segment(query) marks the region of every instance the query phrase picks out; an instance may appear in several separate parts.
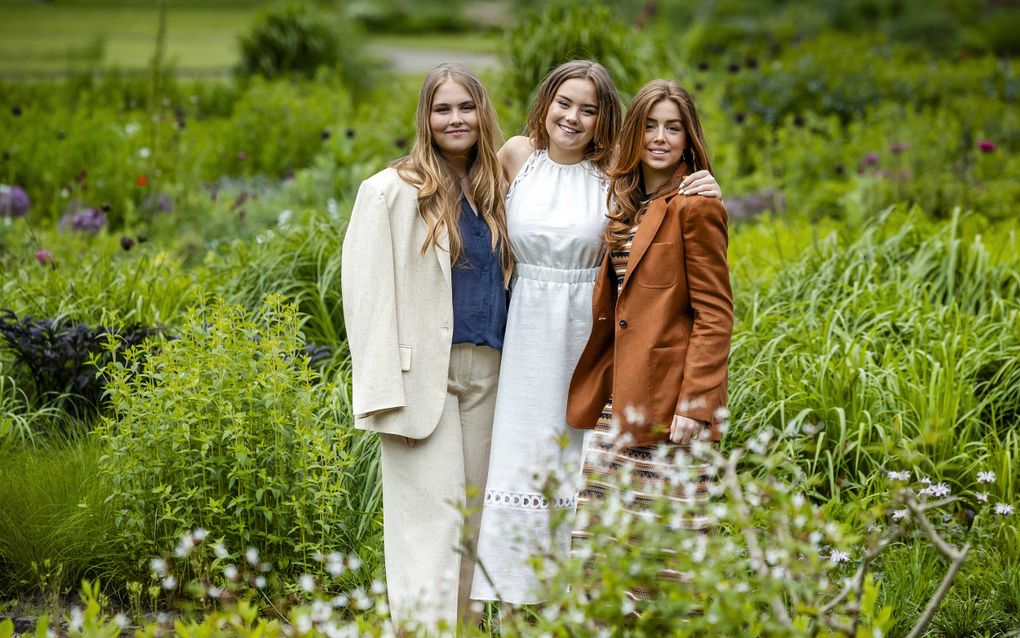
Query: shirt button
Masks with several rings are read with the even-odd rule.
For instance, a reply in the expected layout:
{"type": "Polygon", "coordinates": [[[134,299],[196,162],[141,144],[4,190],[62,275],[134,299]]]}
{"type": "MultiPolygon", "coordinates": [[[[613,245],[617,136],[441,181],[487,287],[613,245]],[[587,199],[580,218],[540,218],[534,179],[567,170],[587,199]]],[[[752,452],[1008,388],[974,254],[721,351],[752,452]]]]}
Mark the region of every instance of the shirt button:
{"type": "Polygon", "coordinates": [[[488,267],[487,266],[483,266],[481,270],[484,272],[486,272],[488,271],[488,267]]]}
{"type": "Polygon", "coordinates": [[[626,328],[627,326],[627,321],[625,320],[620,320],[619,323],[620,328],[626,328]]]}

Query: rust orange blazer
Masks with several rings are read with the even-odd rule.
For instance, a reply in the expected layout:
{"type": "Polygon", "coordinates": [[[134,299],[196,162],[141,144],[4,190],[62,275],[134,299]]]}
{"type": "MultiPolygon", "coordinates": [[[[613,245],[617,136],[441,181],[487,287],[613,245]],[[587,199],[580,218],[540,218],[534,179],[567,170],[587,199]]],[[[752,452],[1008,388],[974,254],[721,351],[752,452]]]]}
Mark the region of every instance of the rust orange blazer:
{"type": "Polygon", "coordinates": [[[722,438],[716,411],[726,404],[727,366],[733,320],[732,296],[727,259],[727,213],[719,199],[671,194],[651,201],[634,238],[624,281],[619,293],[608,250],[603,260],[593,294],[593,325],[591,334],[573,374],[568,395],[567,420],[574,428],[593,429],[607,400],[613,396],[614,410],[624,431],[634,436],[631,445],[646,445],[669,440],[669,424],[675,413],[711,424],[711,441],[722,438]]]}

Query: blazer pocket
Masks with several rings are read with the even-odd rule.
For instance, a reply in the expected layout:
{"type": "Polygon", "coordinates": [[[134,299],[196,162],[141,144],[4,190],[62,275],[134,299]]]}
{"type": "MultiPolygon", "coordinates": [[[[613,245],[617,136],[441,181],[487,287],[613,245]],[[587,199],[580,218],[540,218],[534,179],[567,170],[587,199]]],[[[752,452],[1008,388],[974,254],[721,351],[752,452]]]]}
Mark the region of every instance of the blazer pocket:
{"type": "Polygon", "coordinates": [[[671,421],[679,398],[680,389],[683,382],[685,361],[688,347],[685,342],[683,345],[652,348],[649,353],[649,392],[652,423],[656,425],[667,424],[671,421]]]}
{"type": "Polygon", "coordinates": [[[406,345],[398,345],[401,371],[408,371],[411,369],[412,351],[412,346],[406,345]]]}
{"type": "Polygon", "coordinates": [[[676,285],[679,269],[679,242],[660,242],[650,244],[647,250],[639,263],[639,269],[635,274],[638,285],[647,288],[668,288],[676,285]]]}

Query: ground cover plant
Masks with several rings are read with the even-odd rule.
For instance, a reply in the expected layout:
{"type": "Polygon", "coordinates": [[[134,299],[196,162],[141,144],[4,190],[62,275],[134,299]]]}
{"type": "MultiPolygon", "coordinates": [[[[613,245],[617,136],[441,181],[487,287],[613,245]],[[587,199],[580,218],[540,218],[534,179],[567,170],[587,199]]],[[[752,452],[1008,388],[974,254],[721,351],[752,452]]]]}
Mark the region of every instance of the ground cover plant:
{"type": "MultiPolygon", "coordinates": [[[[941,601],[925,626],[930,636],[1007,635],[1020,629],[1020,537],[1017,527],[1020,397],[1020,267],[1015,211],[1020,203],[1016,66],[1005,37],[1012,8],[959,2],[819,5],[803,3],[624,4],[593,9],[566,2],[525,15],[503,40],[504,68],[487,75],[507,134],[517,134],[536,78],[566,56],[597,55],[627,91],[654,76],[675,77],[695,92],[731,220],[730,258],[737,306],[731,365],[731,424],[719,458],[741,455],[717,508],[744,501],[756,511],[717,510],[719,532],[703,542],[667,535],[649,542],[683,546],[685,568],[703,575],[662,599],[657,615],[632,616],[618,584],[657,569],[650,553],[620,541],[601,564],[602,596],[565,598],[559,585],[587,577],[582,562],[543,561],[558,577],[548,607],[487,616],[481,635],[616,631],[838,636],[845,625],[907,637],[934,597],[941,601]],[[955,556],[941,551],[907,504],[910,497],[941,538],[965,555],[945,596],[935,596],[955,556]],[[764,557],[769,574],[760,573],[744,530],[752,530],[762,547],[790,550],[764,557]],[[786,547],[783,526],[801,516],[805,535],[786,547]],[[863,564],[867,578],[823,613],[863,564]],[[943,33],[945,46],[933,52],[924,32],[943,33]],[[708,590],[716,595],[698,614],[692,605],[708,590]],[[901,530],[872,557],[878,537],[901,530]]],[[[75,340],[65,352],[103,392],[41,387],[17,349],[0,348],[0,590],[12,608],[52,612],[39,626],[78,635],[114,635],[131,623],[148,635],[177,621],[196,635],[371,635],[385,631],[378,441],[353,430],[338,266],[346,217],[360,180],[407,152],[420,77],[373,76],[374,88],[362,89],[341,71],[319,68],[310,77],[188,79],[174,75],[172,47],[153,57],[158,31],[154,24],[143,74],[100,73],[89,63],[62,80],[0,81],[0,304],[10,319],[109,331],[102,352],[75,340]],[[142,348],[117,338],[133,325],[155,332],[142,348]],[[87,396],[94,398],[89,416],[69,407],[87,396]]],[[[170,3],[168,44],[197,8],[170,3]]],[[[361,8],[364,23],[405,10],[399,2],[361,8]]],[[[643,522],[618,518],[607,539],[643,522]]],[[[460,10],[450,2],[433,24],[460,10]]],[[[57,22],[83,10],[74,2],[57,22]]],[[[263,2],[239,8],[252,17],[263,2]]],[[[0,638],[15,627],[0,620],[0,638]]]]}

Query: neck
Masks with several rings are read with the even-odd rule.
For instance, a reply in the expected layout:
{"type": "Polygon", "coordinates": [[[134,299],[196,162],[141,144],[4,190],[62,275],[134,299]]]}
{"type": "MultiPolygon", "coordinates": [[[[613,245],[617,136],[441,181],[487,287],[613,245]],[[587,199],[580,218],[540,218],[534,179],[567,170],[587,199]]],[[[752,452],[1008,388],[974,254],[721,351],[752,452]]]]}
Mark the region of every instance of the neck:
{"type": "Polygon", "coordinates": [[[586,152],[585,147],[576,151],[569,151],[551,144],[547,150],[550,159],[559,164],[569,165],[579,163],[584,159],[586,152]]]}
{"type": "Polygon", "coordinates": [[[643,177],[644,195],[649,196],[656,192],[668,181],[670,174],[654,171],[650,171],[644,166],[642,167],[643,177]]]}
{"type": "Polygon", "coordinates": [[[469,168],[468,158],[464,155],[448,155],[444,153],[443,156],[452,168],[455,175],[461,180],[465,179],[467,176],[469,168]]]}

